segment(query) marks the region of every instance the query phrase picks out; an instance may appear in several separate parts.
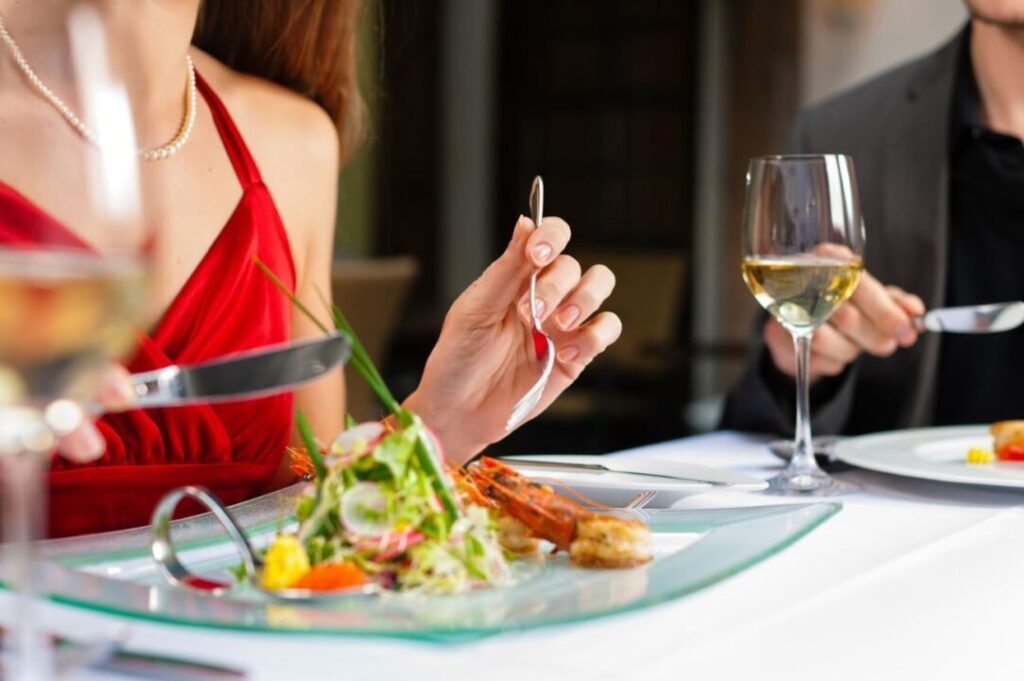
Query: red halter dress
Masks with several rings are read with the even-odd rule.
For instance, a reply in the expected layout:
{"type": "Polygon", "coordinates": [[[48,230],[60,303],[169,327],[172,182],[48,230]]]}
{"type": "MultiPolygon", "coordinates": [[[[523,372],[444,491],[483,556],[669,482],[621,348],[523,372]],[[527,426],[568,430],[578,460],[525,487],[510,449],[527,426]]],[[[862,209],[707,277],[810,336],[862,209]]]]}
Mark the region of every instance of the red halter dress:
{"type": "MultiPolygon", "coordinates": [[[[283,456],[292,429],[292,394],[214,405],[132,411],[103,418],[98,424],[108,446],[102,459],[81,465],[55,457],[50,474],[50,535],[55,537],[112,530],[147,524],[159,497],[175,486],[190,484],[211,488],[225,503],[235,503],[265,491],[283,456]]],[[[172,363],[191,363],[290,339],[291,304],[253,263],[256,255],[294,291],[296,277],[289,242],[280,215],[249,151],[222,102],[199,76],[196,83],[209,108],[243,190],[233,214],[150,335],[142,335],[137,353],[127,366],[132,372],[156,369],[172,363]]],[[[82,244],[77,237],[11,187],[0,183],[0,243],[31,243],[34,234],[66,234],[68,244],[82,244]]]]}

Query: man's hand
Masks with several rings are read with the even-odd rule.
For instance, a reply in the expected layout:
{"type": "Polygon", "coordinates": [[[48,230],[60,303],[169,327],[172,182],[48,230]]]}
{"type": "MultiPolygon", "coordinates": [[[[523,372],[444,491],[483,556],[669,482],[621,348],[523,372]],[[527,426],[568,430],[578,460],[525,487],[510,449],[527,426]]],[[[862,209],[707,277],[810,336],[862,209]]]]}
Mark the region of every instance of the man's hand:
{"type": "MultiPolygon", "coordinates": [[[[925,305],[919,297],[892,286],[885,286],[865,271],[851,299],[834,313],[827,323],[816,331],[811,346],[810,379],[812,383],[823,376],[837,376],[863,352],[880,357],[890,356],[900,347],[909,347],[916,342],[918,335],[913,326],[912,317],[925,313],[925,305]]],[[[795,356],[792,337],[774,318],[765,324],[764,339],[776,367],[788,376],[795,376],[795,356]]]]}

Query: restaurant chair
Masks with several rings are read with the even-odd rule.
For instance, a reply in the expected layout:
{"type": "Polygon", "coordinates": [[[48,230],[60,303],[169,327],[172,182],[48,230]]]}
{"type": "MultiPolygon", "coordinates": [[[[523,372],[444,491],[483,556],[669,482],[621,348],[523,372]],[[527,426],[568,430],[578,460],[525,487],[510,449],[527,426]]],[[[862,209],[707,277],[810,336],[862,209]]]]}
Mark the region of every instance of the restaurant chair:
{"type": "MultiPolygon", "coordinates": [[[[381,371],[398,326],[408,294],[419,270],[417,260],[409,255],[374,259],[335,260],[332,269],[332,290],[334,301],[342,310],[365,347],[371,359],[381,371]]],[[[376,420],[382,416],[382,407],[364,380],[354,369],[346,368],[346,402],[348,411],[357,421],[376,420]]]]}
{"type": "Polygon", "coordinates": [[[640,441],[661,436],[679,437],[684,429],[682,415],[689,392],[689,367],[680,337],[680,319],[685,307],[687,261],[682,252],[581,250],[572,252],[585,268],[602,262],[616,274],[616,288],[603,307],[619,315],[623,325],[622,336],[590,365],[577,382],[552,404],[540,421],[561,430],[570,425],[577,442],[566,442],[562,448],[572,447],[576,451],[602,452],[633,445],[640,441]]]}

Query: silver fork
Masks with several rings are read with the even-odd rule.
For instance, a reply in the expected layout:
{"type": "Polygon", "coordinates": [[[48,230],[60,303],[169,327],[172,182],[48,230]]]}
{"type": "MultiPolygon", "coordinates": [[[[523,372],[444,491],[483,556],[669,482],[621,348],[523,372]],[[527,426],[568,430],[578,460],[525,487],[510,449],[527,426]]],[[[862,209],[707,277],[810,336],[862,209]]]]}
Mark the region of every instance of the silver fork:
{"type": "Polygon", "coordinates": [[[641,491],[628,502],[623,508],[637,510],[644,508],[657,494],[657,492],[648,490],[649,491],[641,491]]]}
{"type": "MultiPolygon", "coordinates": [[[[532,337],[534,348],[538,361],[544,361],[545,365],[539,379],[513,407],[511,414],[506,424],[506,430],[510,431],[522,423],[540,400],[553,369],[555,354],[555,347],[550,337],[543,331],[537,312],[535,288],[538,271],[534,270],[531,276],[529,289],[531,313],[533,322],[532,337]]],[[[543,218],[544,186],[541,176],[536,176],[533,182],[529,199],[531,214],[534,223],[538,228],[543,218]]]]}

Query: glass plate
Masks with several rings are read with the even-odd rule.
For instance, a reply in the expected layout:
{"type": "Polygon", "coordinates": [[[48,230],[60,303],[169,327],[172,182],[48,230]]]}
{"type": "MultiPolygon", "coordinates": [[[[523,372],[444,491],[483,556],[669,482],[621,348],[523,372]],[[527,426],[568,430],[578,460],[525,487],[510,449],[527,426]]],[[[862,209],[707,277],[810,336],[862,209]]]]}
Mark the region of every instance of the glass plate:
{"type": "MultiPolygon", "coordinates": [[[[148,554],[149,531],[142,529],[44,543],[43,582],[52,601],[123,616],[191,626],[247,630],[404,638],[452,643],[503,632],[578,621],[646,607],[691,593],[736,573],[787,547],[842,508],[837,502],[715,510],[666,510],[634,512],[651,526],[656,559],[643,567],[627,570],[590,570],[573,567],[563,553],[540,562],[517,561],[520,580],[510,587],[450,596],[391,595],[359,596],[323,604],[298,604],[275,601],[243,587],[219,597],[166,585],[148,554]]],[[[223,577],[225,569],[240,562],[219,525],[208,513],[175,523],[174,536],[181,560],[196,573],[223,577]]],[[[231,511],[257,545],[265,544],[284,523],[280,521],[296,490],[290,489],[237,505],[231,511]]]]}

